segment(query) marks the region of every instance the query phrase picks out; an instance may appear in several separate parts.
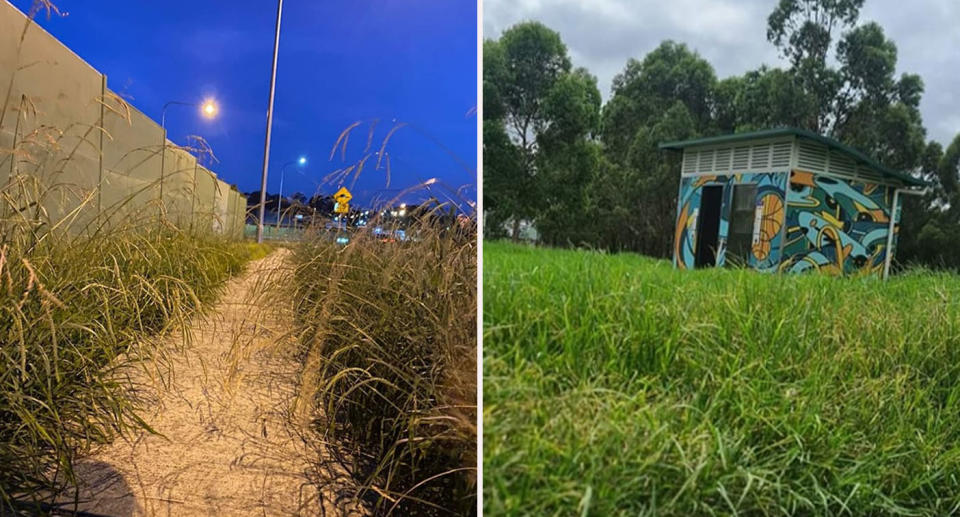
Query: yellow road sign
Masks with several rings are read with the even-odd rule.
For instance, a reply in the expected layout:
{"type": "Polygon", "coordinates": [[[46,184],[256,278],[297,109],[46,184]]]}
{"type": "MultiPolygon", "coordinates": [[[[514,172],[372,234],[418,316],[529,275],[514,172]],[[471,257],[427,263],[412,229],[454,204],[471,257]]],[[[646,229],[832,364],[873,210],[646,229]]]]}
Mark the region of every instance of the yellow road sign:
{"type": "Polygon", "coordinates": [[[335,212],[338,213],[349,213],[349,204],[345,202],[337,202],[335,205],[335,212]]]}
{"type": "Polygon", "coordinates": [[[341,187],[333,196],[336,201],[342,204],[346,204],[352,199],[352,195],[345,187],[341,187]]]}

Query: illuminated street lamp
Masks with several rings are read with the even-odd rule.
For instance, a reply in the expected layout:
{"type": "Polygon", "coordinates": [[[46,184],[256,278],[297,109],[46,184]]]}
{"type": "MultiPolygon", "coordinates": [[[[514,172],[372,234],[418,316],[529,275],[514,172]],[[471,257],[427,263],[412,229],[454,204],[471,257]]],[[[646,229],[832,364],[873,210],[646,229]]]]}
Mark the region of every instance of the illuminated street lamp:
{"type": "Polygon", "coordinates": [[[177,101],[168,101],[162,108],[161,126],[165,131],[165,126],[166,112],[169,106],[173,105],[192,106],[199,107],[201,116],[208,119],[214,119],[219,113],[219,107],[215,100],[211,99],[207,99],[201,103],[177,101]]]}
{"type": "Polygon", "coordinates": [[[277,212],[277,221],[276,226],[279,236],[279,232],[281,217],[281,206],[282,192],[285,169],[289,166],[295,164],[302,167],[302,166],[306,165],[307,161],[306,156],[302,156],[298,158],[298,160],[289,162],[283,165],[281,171],[280,192],[278,193],[277,212]]]}
{"type": "Polygon", "coordinates": [[[203,116],[209,119],[213,119],[218,115],[219,111],[219,107],[215,100],[211,99],[207,99],[201,106],[201,111],[203,116]]]}

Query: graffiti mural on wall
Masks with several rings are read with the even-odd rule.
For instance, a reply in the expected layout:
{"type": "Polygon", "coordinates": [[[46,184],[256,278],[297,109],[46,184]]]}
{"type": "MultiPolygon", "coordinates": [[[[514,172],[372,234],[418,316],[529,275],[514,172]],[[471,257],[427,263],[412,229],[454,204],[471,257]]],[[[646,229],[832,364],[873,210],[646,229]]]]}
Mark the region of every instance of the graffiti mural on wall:
{"type": "Polygon", "coordinates": [[[741,174],[688,177],[682,178],[675,235],[674,262],[679,269],[693,269],[695,264],[697,230],[702,189],[705,185],[723,185],[724,189],[718,240],[717,265],[723,265],[726,260],[726,243],[728,235],[734,185],[752,184],[757,186],[756,203],[756,213],[757,217],[748,265],[764,271],[775,270],[780,261],[780,242],[785,213],[784,193],[786,173],[745,173],[741,174]]]}
{"type": "Polygon", "coordinates": [[[693,269],[695,262],[695,252],[696,232],[701,196],[701,186],[717,180],[718,176],[703,176],[694,178],[682,178],[674,243],[675,247],[674,254],[674,261],[676,266],[681,269],[693,269]]]}
{"type": "Polygon", "coordinates": [[[784,247],[784,259],[780,267],[780,271],[801,272],[815,270],[833,274],[882,274],[890,223],[888,208],[891,204],[891,189],[873,184],[850,182],[798,170],[791,171],[787,199],[787,226],[784,247]]]}

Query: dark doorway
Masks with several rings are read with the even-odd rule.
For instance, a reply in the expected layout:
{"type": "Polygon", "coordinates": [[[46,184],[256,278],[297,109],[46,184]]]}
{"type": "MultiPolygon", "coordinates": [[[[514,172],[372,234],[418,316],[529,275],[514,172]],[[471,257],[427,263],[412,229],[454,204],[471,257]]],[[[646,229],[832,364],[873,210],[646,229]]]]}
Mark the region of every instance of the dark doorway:
{"type": "Polygon", "coordinates": [[[757,186],[753,184],[742,184],[733,186],[732,206],[730,210],[730,222],[726,248],[725,263],[729,266],[745,266],[749,264],[749,260],[752,250],[756,210],[757,186]]]}
{"type": "Polygon", "coordinates": [[[697,225],[697,244],[695,262],[695,268],[708,267],[716,266],[716,258],[722,201],[723,186],[719,185],[703,186],[697,225]]]}

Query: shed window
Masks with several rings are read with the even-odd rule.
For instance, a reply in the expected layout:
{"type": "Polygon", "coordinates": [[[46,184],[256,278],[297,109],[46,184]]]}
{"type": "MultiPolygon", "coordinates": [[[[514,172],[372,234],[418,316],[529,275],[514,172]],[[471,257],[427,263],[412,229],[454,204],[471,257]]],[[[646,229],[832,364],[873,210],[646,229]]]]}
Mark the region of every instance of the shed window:
{"type": "Polygon", "coordinates": [[[751,250],[755,218],[757,186],[753,184],[734,185],[733,191],[728,240],[727,241],[726,263],[730,265],[746,265],[751,250]]]}

